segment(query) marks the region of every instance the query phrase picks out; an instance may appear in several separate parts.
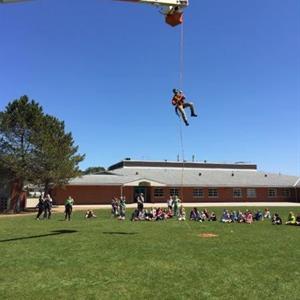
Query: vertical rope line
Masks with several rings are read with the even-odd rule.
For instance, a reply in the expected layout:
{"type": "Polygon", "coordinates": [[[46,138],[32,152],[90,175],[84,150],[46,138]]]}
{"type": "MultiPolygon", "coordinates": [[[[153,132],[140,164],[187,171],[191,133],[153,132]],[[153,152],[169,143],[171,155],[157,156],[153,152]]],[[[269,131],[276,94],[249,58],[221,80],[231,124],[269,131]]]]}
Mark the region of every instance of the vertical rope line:
{"type": "Polygon", "coordinates": [[[184,64],[184,24],[182,23],[180,27],[181,27],[180,34],[180,44],[179,63],[179,89],[183,89],[183,82],[184,64]]]}
{"type": "Polygon", "coordinates": [[[181,151],[182,161],[181,178],[181,199],[183,203],[184,201],[183,185],[184,183],[184,170],[185,166],[184,151],[183,135],[182,128],[182,122],[180,119],[180,141],[181,151]]]}
{"type": "MultiPolygon", "coordinates": [[[[179,69],[179,88],[181,89],[183,88],[183,84],[184,64],[184,28],[183,24],[181,24],[180,37],[180,43],[179,64],[180,62],[179,69]]],[[[183,203],[184,201],[183,185],[184,183],[184,169],[185,165],[184,150],[183,134],[182,125],[182,120],[180,120],[180,141],[182,160],[181,180],[181,199],[183,203]]]]}

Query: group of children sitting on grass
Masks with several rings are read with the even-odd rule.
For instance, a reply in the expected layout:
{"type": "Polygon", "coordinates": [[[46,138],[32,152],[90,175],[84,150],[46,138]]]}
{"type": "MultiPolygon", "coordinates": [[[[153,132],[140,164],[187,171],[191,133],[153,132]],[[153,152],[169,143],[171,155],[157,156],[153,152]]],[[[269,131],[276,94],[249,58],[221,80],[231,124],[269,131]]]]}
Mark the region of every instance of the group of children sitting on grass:
{"type": "MultiPolygon", "coordinates": [[[[291,211],[290,211],[288,216],[288,220],[284,223],[287,225],[293,225],[300,226],[300,212],[296,217],[295,214],[291,211]]],[[[272,218],[272,224],[275,225],[282,225],[283,223],[281,218],[278,213],[275,213],[272,218]]]]}
{"type": "MultiPolygon", "coordinates": [[[[258,210],[254,213],[248,209],[247,208],[245,212],[239,211],[234,211],[234,210],[230,212],[226,209],[224,210],[221,218],[221,222],[226,223],[234,223],[232,222],[243,223],[252,224],[254,220],[255,221],[262,221],[266,219],[272,220],[272,224],[276,225],[280,225],[282,224],[282,220],[278,213],[274,213],[273,217],[270,211],[267,207],[263,212],[259,210],[258,210]]],[[[288,221],[284,224],[289,225],[300,225],[300,213],[296,218],[293,212],[290,212],[288,217],[288,221]]]]}
{"type": "Polygon", "coordinates": [[[157,221],[170,219],[174,217],[175,216],[180,221],[185,221],[186,219],[186,215],[184,207],[181,205],[178,210],[177,212],[169,208],[165,208],[163,209],[159,207],[160,208],[152,208],[149,210],[142,208],[144,209],[135,209],[131,216],[131,221],[157,221]]]}
{"type": "MultiPolygon", "coordinates": [[[[158,208],[144,209],[144,196],[142,192],[136,196],[137,203],[137,207],[134,211],[131,216],[131,221],[138,221],[145,220],[149,221],[156,220],[156,221],[160,220],[164,220],[172,218],[175,216],[178,220],[183,221],[186,219],[186,215],[184,207],[181,205],[181,201],[178,196],[170,197],[170,200],[168,202],[168,208],[158,208]]],[[[120,220],[125,220],[126,200],[124,196],[119,199],[117,198],[113,198],[111,203],[112,207],[111,212],[112,216],[116,217],[120,220]]]]}
{"type": "MultiPolygon", "coordinates": [[[[157,221],[175,218],[181,221],[186,221],[186,214],[185,209],[181,203],[180,199],[178,197],[174,197],[172,201],[171,199],[167,202],[167,208],[160,208],[162,207],[147,209],[144,208],[143,202],[139,201],[138,200],[137,207],[133,212],[130,219],[132,221],[157,221]]],[[[279,225],[283,223],[281,218],[277,212],[272,216],[271,211],[267,208],[263,211],[259,210],[259,209],[254,212],[247,209],[244,212],[240,210],[230,210],[224,209],[219,222],[226,223],[242,223],[251,224],[255,221],[272,220],[272,224],[276,224],[279,225]]],[[[190,210],[189,220],[201,222],[210,221],[218,221],[215,212],[210,212],[206,209],[200,210],[195,207],[190,210]]],[[[112,201],[112,216],[116,217],[121,220],[125,220],[125,199],[120,200],[115,198],[112,201]]],[[[288,221],[284,224],[291,225],[296,225],[300,226],[300,213],[296,217],[294,213],[290,212],[288,217],[288,221]]]]}
{"type": "Polygon", "coordinates": [[[224,210],[221,218],[221,222],[226,223],[234,223],[232,222],[243,223],[252,224],[254,220],[255,221],[261,221],[265,219],[271,219],[271,215],[270,210],[266,208],[263,212],[259,210],[258,209],[255,213],[247,209],[246,209],[245,213],[240,210],[237,211],[233,210],[229,212],[227,209],[224,210]]]}

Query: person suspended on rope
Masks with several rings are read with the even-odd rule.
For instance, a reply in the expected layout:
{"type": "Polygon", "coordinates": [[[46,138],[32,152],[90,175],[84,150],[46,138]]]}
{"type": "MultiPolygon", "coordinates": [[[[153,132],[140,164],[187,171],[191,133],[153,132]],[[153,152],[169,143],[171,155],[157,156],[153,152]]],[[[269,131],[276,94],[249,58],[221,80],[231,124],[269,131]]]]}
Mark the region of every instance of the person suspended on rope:
{"type": "Polygon", "coordinates": [[[172,103],[175,107],[175,110],[176,114],[182,118],[186,126],[190,125],[189,124],[187,119],[186,114],[184,109],[187,107],[191,108],[190,109],[191,115],[193,117],[197,117],[194,106],[192,102],[185,102],[186,99],[185,96],[181,90],[177,89],[173,89],[173,91],[174,95],[172,99],[172,103]]]}

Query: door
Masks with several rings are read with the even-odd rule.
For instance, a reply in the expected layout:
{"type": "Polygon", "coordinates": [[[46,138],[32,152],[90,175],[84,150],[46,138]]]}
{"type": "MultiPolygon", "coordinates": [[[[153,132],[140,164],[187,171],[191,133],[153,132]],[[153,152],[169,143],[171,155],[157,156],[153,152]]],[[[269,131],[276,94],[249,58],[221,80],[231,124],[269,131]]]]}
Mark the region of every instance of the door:
{"type": "Polygon", "coordinates": [[[134,202],[137,202],[137,196],[141,193],[143,193],[144,197],[145,204],[146,203],[152,202],[151,201],[150,196],[150,194],[151,196],[149,187],[141,186],[137,186],[139,187],[134,187],[134,202]]]}

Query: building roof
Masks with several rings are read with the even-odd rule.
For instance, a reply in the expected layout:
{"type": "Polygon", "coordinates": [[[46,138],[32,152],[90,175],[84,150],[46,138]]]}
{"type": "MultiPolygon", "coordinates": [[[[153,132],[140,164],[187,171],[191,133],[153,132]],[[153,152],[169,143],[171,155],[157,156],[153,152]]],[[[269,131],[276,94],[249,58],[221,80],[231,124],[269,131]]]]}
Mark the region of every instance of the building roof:
{"type": "Polygon", "coordinates": [[[299,188],[298,187],[300,188],[300,176],[295,183],[294,186],[295,187],[299,188]]]}
{"type": "Polygon", "coordinates": [[[125,168],[121,169],[115,170],[116,173],[125,177],[130,176],[139,176],[142,178],[148,178],[149,180],[153,180],[161,182],[169,186],[176,186],[180,185],[189,186],[218,187],[289,187],[293,187],[298,178],[293,176],[260,172],[256,171],[227,170],[199,169],[166,169],[130,168],[125,168]]]}
{"type": "Polygon", "coordinates": [[[136,160],[126,159],[113,165],[108,168],[109,171],[115,170],[117,169],[131,167],[129,168],[136,167],[161,168],[180,168],[180,169],[184,166],[185,169],[196,168],[213,169],[248,170],[256,170],[258,165],[241,162],[231,163],[221,163],[205,162],[207,161],[201,162],[195,162],[163,161],[142,161],[136,160]]]}
{"type": "Polygon", "coordinates": [[[97,175],[87,175],[71,180],[69,185],[115,185],[136,186],[142,183],[146,183],[151,186],[172,186],[177,187],[181,185],[195,187],[282,187],[291,188],[296,186],[300,186],[300,181],[298,177],[286,175],[260,172],[253,168],[245,169],[229,168],[229,166],[223,167],[219,164],[219,168],[209,168],[199,165],[195,168],[189,167],[190,168],[182,167],[182,162],[180,169],[178,163],[176,167],[169,165],[167,167],[157,166],[126,166],[121,164],[119,168],[112,168],[109,174],[105,173],[97,175]]]}

